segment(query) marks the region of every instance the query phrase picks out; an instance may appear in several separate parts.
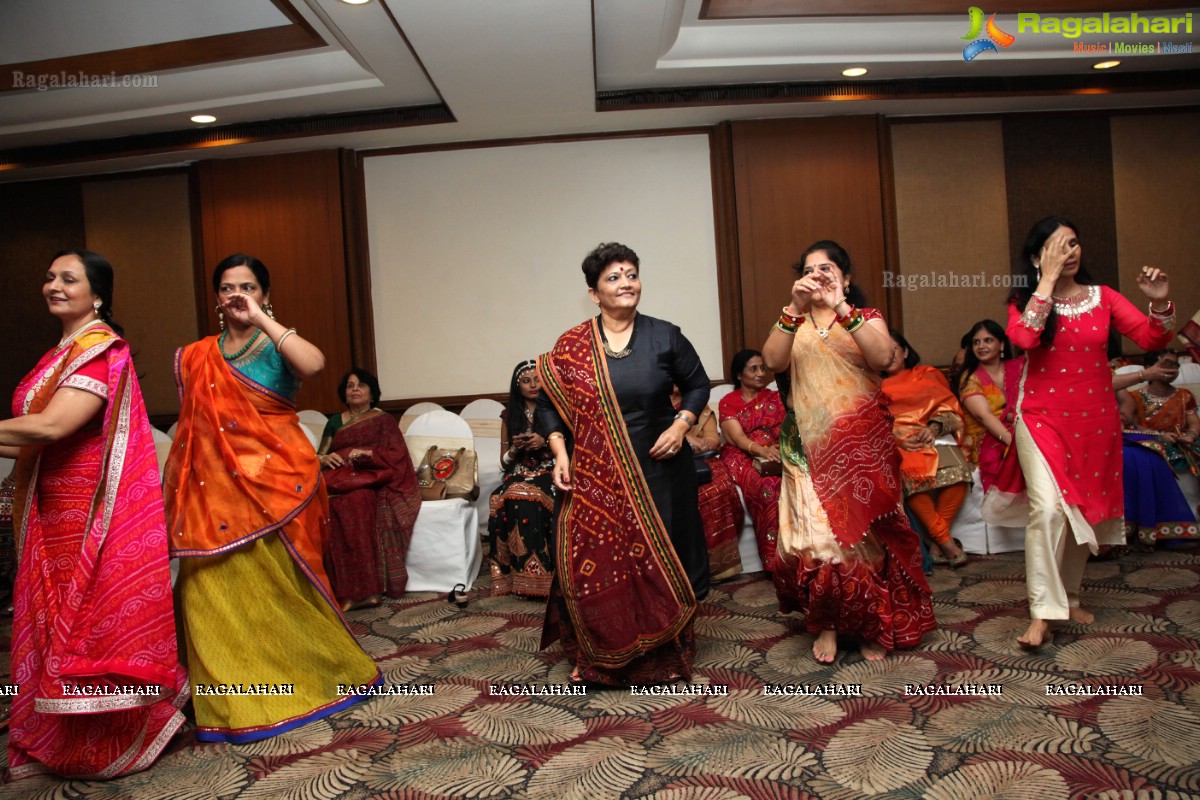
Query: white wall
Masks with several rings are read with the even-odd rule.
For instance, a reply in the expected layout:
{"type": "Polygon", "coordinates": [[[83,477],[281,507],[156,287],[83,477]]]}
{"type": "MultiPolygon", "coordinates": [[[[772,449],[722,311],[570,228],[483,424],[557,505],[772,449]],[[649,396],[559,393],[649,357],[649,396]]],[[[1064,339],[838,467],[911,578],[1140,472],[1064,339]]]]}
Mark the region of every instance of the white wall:
{"type": "Polygon", "coordinates": [[[515,363],[550,349],[560,332],[595,314],[580,267],[583,257],[599,242],[619,240],[641,256],[643,289],[640,311],[676,323],[693,343],[712,379],[722,375],[713,212],[708,136],[686,135],[538,144],[367,157],[365,163],[372,292],[379,373],[384,399],[506,392],[515,363]]]}

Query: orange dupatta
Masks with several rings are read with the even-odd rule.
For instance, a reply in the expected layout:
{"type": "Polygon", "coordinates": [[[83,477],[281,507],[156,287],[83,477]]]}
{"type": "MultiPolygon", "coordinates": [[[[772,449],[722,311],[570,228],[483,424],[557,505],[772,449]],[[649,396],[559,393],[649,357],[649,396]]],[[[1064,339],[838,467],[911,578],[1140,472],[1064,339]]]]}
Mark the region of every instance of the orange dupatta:
{"type": "MultiPolygon", "coordinates": [[[[952,413],[963,419],[962,410],[957,398],[951,392],[948,381],[938,369],[924,365],[919,365],[883,380],[882,388],[889,398],[888,407],[894,418],[894,429],[899,439],[909,438],[917,428],[924,427],[939,413],[952,413]]],[[[932,484],[938,468],[938,455],[935,446],[916,451],[900,449],[901,471],[905,479],[914,485],[932,484]]],[[[954,435],[961,442],[962,425],[954,435]]]]}
{"type": "Polygon", "coordinates": [[[222,357],[215,337],[207,337],[176,352],[176,379],[182,397],[179,425],[164,477],[168,530],[172,556],[201,557],[224,553],[276,531],[316,586],[332,601],[332,591],[322,563],[323,539],[328,513],[327,495],[312,448],[299,427],[293,402],[242,374],[222,357]],[[283,527],[303,516],[311,515],[304,524],[291,526],[283,536],[283,527]]]}

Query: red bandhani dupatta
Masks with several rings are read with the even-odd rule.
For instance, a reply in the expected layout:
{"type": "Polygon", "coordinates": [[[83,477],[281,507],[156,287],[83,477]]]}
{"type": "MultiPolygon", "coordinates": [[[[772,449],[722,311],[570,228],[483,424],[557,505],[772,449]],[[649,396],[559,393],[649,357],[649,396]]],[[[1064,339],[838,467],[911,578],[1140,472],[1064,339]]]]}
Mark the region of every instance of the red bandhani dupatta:
{"type": "Polygon", "coordinates": [[[628,435],[608,372],[596,321],[591,319],[562,334],[552,351],[538,358],[538,371],[543,387],[573,434],[572,474],[574,489],[564,497],[557,525],[557,576],[582,656],[591,664],[608,670],[623,667],[638,657],[677,639],[692,621],[696,604],[691,586],[658,514],[628,435]]]}
{"type": "Polygon", "coordinates": [[[10,772],[14,780],[48,770],[67,776],[110,778],[148,768],[185,720],[179,710],[190,694],[187,677],[178,662],[163,507],[155,448],[127,343],[105,326],[88,327],[67,346],[49,352],[19,386],[13,402],[14,416],[43,412],[58,388],[79,388],[108,398],[102,416],[71,436],[40,449],[23,447],[16,469],[17,487],[14,516],[19,564],[14,599],[11,681],[21,689],[13,699],[9,754],[10,772]]]}
{"type": "MultiPolygon", "coordinates": [[[[813,483],[839,545],[845,549],[860,544],[872,523],[885,515],[899,513],[902,493],[898,467],[899,459],[892,432],[892,421],[877,379],[870,371],[852,338],[840,325],[833,325],[822,338],[809,319],[804,321],[794,340],[791,373],[793,406],[796,410],[797,428],[810,463],[813,483]]],[[[862,309],[868,320],[881,318],[876,309],[862,309]]]]}

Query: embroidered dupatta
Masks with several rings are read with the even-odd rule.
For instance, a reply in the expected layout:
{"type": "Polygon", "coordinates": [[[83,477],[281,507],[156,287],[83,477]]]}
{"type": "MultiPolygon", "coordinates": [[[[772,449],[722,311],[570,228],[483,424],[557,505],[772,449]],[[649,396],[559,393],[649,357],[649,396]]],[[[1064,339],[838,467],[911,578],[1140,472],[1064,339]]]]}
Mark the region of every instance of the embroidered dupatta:
{"type": "Polygon", "coordinates": [[[22,689],[13,701],[8,763],[13,779],[49,770],[62,775],[110,778],[148,768],[185,720],[179,710],[191,694],[186,675],[178,661],[162,500],[155,447],[127,344],[107,327],[95,326],[82,331],[69,345],[49,352],[19,386],[13,401],[14,416],[42,413],[60,387],[80,388],[107,397],[100,429],[88,427],[44,448],[23,447],[17,462],[14,516],[19,567],[15,590],[12,644],[12,681],[22,689]],[[104,381],[76,373],[96,359],[104,359],[104,381]],[[79,517],[80,499],[91,495],[84,519],[79,517]]]}
{"type": "Polygon", "coordinates": [[[329,516],[326,492],[312,448],[300,428],[293,401],[255,381],[224,360],[215,337],[208,337],[178,350],[176,357],[176,377],[181,399],[179,425],[163,480],[171,554],[180,557],[201,557],[221,554],[277,531],[302,569],[332,605],[332,593],[322,562],[324,521],[329,516]],[[310,524],[292,526],[283,536],[282,528],[304,513],[317,516],[310,524]]]}
{"type": "Polygon", "coordinates": [[[608,670],[623,667],[637,657],[676,640],[690,626],[696,607],[693,591],[658,512],[633,449],[608,372],[597,321],[593,318],[564,333],[550,352],[538,358],[538,373],[544,390],[573,434],[572,475],[574,490],[565,494],[557,524],[557,579],[582,652],[589,663],[608,670]]]}

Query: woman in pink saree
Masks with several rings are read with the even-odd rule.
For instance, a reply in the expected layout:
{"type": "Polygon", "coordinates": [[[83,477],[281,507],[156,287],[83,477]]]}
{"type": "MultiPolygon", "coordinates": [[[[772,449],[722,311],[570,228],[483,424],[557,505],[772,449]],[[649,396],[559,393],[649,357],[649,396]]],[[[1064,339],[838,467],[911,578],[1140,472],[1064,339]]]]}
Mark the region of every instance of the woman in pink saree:
{"type": "Polygon", "coordinates": [[[112,320],[112,268],[103,257],[84,249],[56,254],[46,274],[43,290],[50,312],[62,322],[63,338],[19,385],[13,401],[13,418],[0,423],[0,455],[17,458],[14,512],[18,566],[14,595],[11,681],[21,688],[13,700],[8,748],[10,777],[15,780],[46,771],[72,777],[111,778],[148,768],[185,721],[179,710],[190,694],[185,671],[178,664],[162,497],[152,436],[129,349],[112,320]]]}

